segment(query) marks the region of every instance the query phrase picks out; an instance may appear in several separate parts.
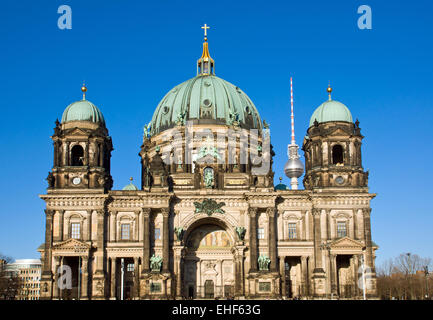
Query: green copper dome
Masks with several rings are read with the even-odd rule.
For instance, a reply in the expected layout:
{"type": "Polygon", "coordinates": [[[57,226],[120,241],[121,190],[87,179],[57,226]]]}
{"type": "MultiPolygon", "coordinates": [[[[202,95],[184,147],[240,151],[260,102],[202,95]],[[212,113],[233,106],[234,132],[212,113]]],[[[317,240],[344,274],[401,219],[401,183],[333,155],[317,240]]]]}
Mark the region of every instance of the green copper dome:
{"type": "Polygon", "coordinates": [[[262,129],[262,124],[259,114],[255,106],[248,96],[238,87],[212,74],[199,74],[199,75],[178,85],[168,92],[159,103],[154,113],[151,124],[151,134],[155,135],[167,129],[174,127],[178,124],[183,124],[190,119],[194,124],[212,124],[231,125],[235,120],[241,128],[250,129],[262,129]]]}
{"type": "Polygon", "coordinates": [[[136,191],[139,190],[132,182],[130,183],[124,187],[123,188],[122,190],[132,191],[136,191]]]}
{"type": "Polygon", "coordinates": [[[319,123],[331,121],[336,121],[353,122],[351,113],[347,107],[343,104],[337,101],[333,100],[329,100],[321,104],[314,112],[310,119],[309,127],[313,126],[316,119],[319,123]]]}
{"type": "Polygon", "coordinates": [[[63,113],[61,122],[64,123],[72,121],[89,121],[105,125],[105,121],[103,116],[101,112],[94,104],[87,100],[84,99],[73,103],[68,106],[63,113]]]}

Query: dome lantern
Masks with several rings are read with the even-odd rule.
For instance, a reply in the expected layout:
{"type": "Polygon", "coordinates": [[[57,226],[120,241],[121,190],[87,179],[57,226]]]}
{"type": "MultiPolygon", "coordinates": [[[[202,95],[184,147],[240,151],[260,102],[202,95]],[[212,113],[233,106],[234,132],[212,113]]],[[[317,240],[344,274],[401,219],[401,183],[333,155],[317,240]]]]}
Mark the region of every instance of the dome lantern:
{"type": "Polygon", "coordinates": [[[197,75],[205,75],[214,74],[214,61],[210,56],[207,39],[207,31],[210,27],[205,24],[200,28],[204,29],[204,39],[202,56],[198,59],[197,64],[197,75]]]}
{"type": "Polygon", "coordinates": [[[329,95],[329,99],[320,105],[314,112],[310,119],[309,126],[310,127],[314,126],[315,120],[317,123],[321,123],[335,121],[348,122],[353,123],[352,116],[350,111],[347,106],[340,102],[335,100],[331,100],[331,95],[332,89],[330,84],[327,89],[328,95],[329,95]]]}
{"type": "Polygon", "coordinates": [[[101,111],[91,102],[86,99],[87,88],[84,83],[81,89],[83,95],[83,99],[72,103],[64,110],[62,117],[61,123],[65,123],[75,121],[87,121],[99,124],[105,127],[105,120],[101,111]]]}

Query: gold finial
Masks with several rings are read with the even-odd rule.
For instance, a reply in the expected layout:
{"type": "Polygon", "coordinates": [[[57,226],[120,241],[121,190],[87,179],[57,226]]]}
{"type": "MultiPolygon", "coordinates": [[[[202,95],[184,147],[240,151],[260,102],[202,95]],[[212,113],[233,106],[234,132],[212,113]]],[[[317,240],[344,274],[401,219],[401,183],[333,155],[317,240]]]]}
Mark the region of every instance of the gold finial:
{"type": "Polygon", "coordinates": [[[205,22],[204,26],[203,26],[200,28],[204,29],[204,40],[207,41],[207,29],[211,29],[210,28],[205,22]]]}
{"type": "Polygon", "coordinates": [[[197,74],[204,75],[214,74],[214,60],[210,57],[207,39],[207,31],[210,27],[205,24],[200,28],[204,29],[204,35],[203,52],[201,57],[197,62],[197,74]]]}
{"type": "Polygon", "coordinates": [[[129,179],[131,182],[132,184],[133,178],[134,177],[130,177],[130,179],[129,179]]]}
{"type": "Polygon", "coordinates": [[[329,101],[331,101],[331,96],[332,88],[330,84],[330,80],[328,86],[327,91],[329,95],[329,101]]]}
{"type": "Polygon", "coordinates": [[[81,89],[81,90],[83,93],[83,100],[85,100],[85,96],[87,91],[87,86],[86,88],[84,81],[82,86],[81,89]]]}
{"type": "Polygon", "coordinates": [[[282,177],[279,177],[280,184],[282,181],[282,177]]]}

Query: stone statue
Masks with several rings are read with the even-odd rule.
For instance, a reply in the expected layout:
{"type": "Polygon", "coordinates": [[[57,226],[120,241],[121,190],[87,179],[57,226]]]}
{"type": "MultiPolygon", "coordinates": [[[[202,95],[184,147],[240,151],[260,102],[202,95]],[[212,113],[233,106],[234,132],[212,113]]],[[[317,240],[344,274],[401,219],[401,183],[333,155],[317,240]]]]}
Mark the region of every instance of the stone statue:
{"type": "Polygon", "coordinates": [[[47,177],[46,179],[48,183],[48,187],[51,188],[55,187],[54,186],[55,179],[52,173],[53,172],[49,172],[47,177]]]}
{"type": "Polygon", "coordinates": [[[205,187],[208,188],[212,188],[214,183],[214,174],[213,169],[209,168],[208,170],[207,167],[204,171],[204,179],[205,187]]]}
{"type": "Polygon", "coordinates": [[[260,255],[258,259],[259,270],[262,271],[268,271],[269,269],[269,265],[271,261],[266,255],[260,255]]]}
{"type": "Polygon", "coordinates": [[[162,263],[162,258],[159,256],[155,256],[155,254],[154,253],[150,259],[150,267],[151,271],[159,272],[161,271],[162,263]]]}
{"type": "Polygon", "coordinates": [[[364,186],[366,186],[367,188],[368,185],[369,171],[368,169],[365,174],[365,179],[364,177],[365,181],[364,186]]]}
{"type": "Polygon", "coordinates": [[[239,238],[239,240],[243,241],[245,237],[246,230],[245,227],[236,227],[235,230],[239,238]]]}
{"type": "Polygon", "coordinates": [[[175,227],[174,231],[177,237],[178,242],[183,240],[184,233],[184,229],[181,227],[175,227]]]}
{"type": "Polygon", "coordinates": [[[176,120],[176,124],[179,126],[181,126],[185,125],[186,115],[186,111],[182,112],[183,111],[180,111],[177,116],[176,120]]]}
{"type": "Polygon", "coordinates": [[[148,125],[144,125],[143,130],[144,131],[143,136],[143,140],[146,140],[150,138],[151,123],[146,124],[148,125]]]}
{"type": "Polygon", "coordinates": [[[229,116],[228,125],[239,126],[239,114],[237,112],[230,110],[229,116]]]}

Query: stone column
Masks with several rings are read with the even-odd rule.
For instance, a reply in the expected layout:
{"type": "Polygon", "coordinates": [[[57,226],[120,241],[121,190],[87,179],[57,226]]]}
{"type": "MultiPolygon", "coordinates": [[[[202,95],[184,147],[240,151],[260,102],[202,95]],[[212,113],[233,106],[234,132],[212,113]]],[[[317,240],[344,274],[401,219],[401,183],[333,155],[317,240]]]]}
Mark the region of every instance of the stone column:
{"type": "Polygon", "coordinates": [[[84,154],[84,158],[83,165],[88,166],[89,166],[89,143],[87,140],[87,143],[85,145],[84,154]]]}
{"type": "Polygon", "coordinates": [[[281,278],[281,295],[284,297],[286,297],[286,291],[287,291],[286,287],[286,283],[285,278],[286,280],[285,267],[285,257],[283,256],[284,257],[280,257],[280,262],[279,260],[281,278]]]}
{"type": "Polygon", "coordinates": [[[104,238],[105,210],[97,210],[97,249],[94,254],[95,260],[95,271],[92,284],[93,284],[92,288],[93,298],[96,299],[104,299],[106,291],[105,267],[104,262],[105,255],[104,238]]]}
{"type": "MultiPolygon", "coordinates": [[[[223,271],[222,264],[223,266],[223,261],[222,259],[217,261],[218,270],[220,277],[220,281],[219,285],[220,287],[220,291],[219,293],[222,298],[224,294],[223,287],[223,271]]],[[[216,282],[215,285],[217,285],[217,281],[214,282],[216,282]]],[[[217,294],[218,294],[218,292],[214,292],[217,294]]],[[[215,296],[216,298],[216,295],[215,296]]]]}
{"type": "Polygon", "coordinates": [[[116,266],[116,259],[117,258],[113,257],[111,259],[111,282],[110,280],[111,288],[111,292],[110,297],[113,301],[116,297],[116,271],[117,273],[116,266]]]}
{"type": "Polygon", "coordinates": [[[54,268],[53,294],[53,298],[54,300],[59,299],[59,289],[60,291],[58,284],[59,275],[58,270],[60,266],[61,261],[61,257],[57,256],[54,256],[55,264],[54,268]]]}
{"type": "MultiPolygon", "coordinates": [[[[63,270],[62,266],[63,268],[64,262],[64,256],[60,256],[60,266],[63,270]]],[[[63,299],[63,289],[60,289],[59,287],[59,298],[60,300],[63,299]]],[[[57,275],[60,276],[60,274],[57,275]]]]}
{"type": "Polygon", "coordinates": [[[377,297],[376,274],[374,264],[374,260],[373,253],[371,235],[371,229],[370,220],[371,208],[363,208],[364,217],[365,247],[365,265],[366,271],[365,275],[366,279],[366,295],[369,297],[377,297]]]}
{"type": "Polygon", "coordinates": [[[330,280],[331,292],[332,294],[336,294],[338,293],[337,270],[337,266],[336,261],[337,255],[335,254],[331,254],[329,255],[330,263],[330,270],[329,275],[330,273],[330,280]]]}
{"type": "Polygon", "coordinates": [[[53,233],[53,221],[54,211],[46,209],[45,212],[46,216],[45,239],[45,243],[43,263],[43,267],[41,277],[41,287],[43,286],[47,288],[47,292],[43,292],[41,296],[42,299],[51,299],[53,294],[52,289],[52,283],[53,279],[52,270],[52,255],[53,233]]]}
{"type": "Polygon", "coordinates": [[[138,257],[134,257],[134,286],[135,298],[137,298],[137,300],[140,296],[140,290],[139,271],[139,259],[138,257]]]}
{"type": "Polygon", "coordinates": [[[64,142],[62,145],[63,149],[62,156],[62,164],[63,166],[67,166],[68,164],[68,154],[69,146],[69,142],[64,142]]]}
{"type": "Polygon", "coordinates": [[[314,231],[314,269],[313,273],[314,291],[315,296],[324,296],[326,292],[325,283],[326,278],[322,262],[321,236],[321,219],[320,221],[321,214],[321,210],[315,208],[313,209],[314,231]]]}
{"type": "Polygon", "coordinates": [[[302,296],[306,296],[308,293],[307,286],[308,288],[308,276],[307,261],[307,257],[305,256],[301,256],[301,280],[301,294],[302,296]]]}
{"type": "Polygon", "coordinates": [[[244,252],[245,246],[243,246],[241,252],[239,256],[240,263],[239,268],[240,268],[239,272],[240,278],[240,294],[241,296],[245,296],[245,275],[244,256],[244,252]]]}
{"type": "Polygon", "coordinates": [[[59,241],[63,241],[63,222],[64,222],[63,220],[65,212],[65,210],[60,210],[58,211],[59,215],[59,241]]]}
{"type": "Polygon", "coordinates": [[[162,208],[163,222],[163,264],[162,271],[165,272],[169,272],[169,220],[169,212],[170,212],[168,208],[164,208],[163,210],[162,208]]]}
{"type": "Polygon", "coordinates": [[[196,283],[198,283],[198,288],[196,288],[196,296],[202,298],[200,297],[204,297],[204,293],[202,281],[201,275],[202,261],[203,260],[199,260],[196,264],[198,266],[197,273],[198,275],[196,283]]]}
{"type": "Polygon", "coordinates": [[[359,260],[359,256],[357,255],[353,255],[353,260],[354,266],[353,264],[354,270],[353,269],[354,273],[353,276],[354,278],[354,288],[355,296],[358,296],[358,278],[359,260]]]}
{"type": "Polygon", "coordinates": [[[53,144],[54,148],[53,157],[54,155],[53,162],[53,167],[57,167],[58,165],[58,141],[54,141],[53,144]]]}
{"type": "Polygon", "coordinates": [[[257,208],[250,207],[248,211],[249,216],[250,220],[249,225],[249,239],[250,261],[250,268],[249,272],[256,272],[257,270],[257,217],[256,219],[257,212],[257,208]]]}
{"type": "Polygon", "coordinates": [[[183,257],[184,255],[183,246],[180,245],[180,241],[179,241],[177,246],[173,248],[175,257],[174,256],[175,262],[175,267],[174,265],[176,277],[176,296],[178,299],[182,298],[182,283],[183,263],[183,257]]]}
{"type": "Polygon", "coordinates": [[[134,236],[133,240],[135,241],[139,241],[139,220],[140,212],[138,211],[136,211],[134,212],[135,216],[135,225],[134,236]]]}
{"type": "Polygon", "coordinates": [[[104,144],[100,144],[99,149],[100,154],[99,157],[99,166],[102,167],[104,166],[104,144]]]}
{"type": "Polygon", "coordinates": [[[88,235],[86,239],[87,241],[91,241],[92,239],[92,210],[87,210],[87,214],[88,228],[87,233],[88,235]]]}
{"type": "Polygon", "coordinates": [[[150,208],[143,208],[142,210],[143,224],[143,249],[142,270],[142,274],[147,273],[150,271],[150,231],[149,221],[151,210],[150,208]]]}
{"type": "Polygon", "coordinates": [[[275,272],[277,272],[277,252],[276,233],[275,222],[276,208],[269,208],[265,211],[267,212],[268,220],[268,245],[269,257],[271,261],[270,264],[270,271],[275,272]]]}
{"type": "Polygon", "coordinates": [[[364,238],[366,248],[365,251],[366,251],[365,256],[365,266],[371,268],[374,273],[373,259],[372,256],[373,256],[372,249],[371,231],[370,218],[371,208],[364,208],[363,210],[364,216],[364,220],[365,240],[364,238]]]}
{"type": "Polygon", "coordinates": [[[88,299],[88,257],[86,256],[84,257],[82,257],[82,271],[81,290],[81,299],[86,300],[88,299]]]}
{"type": "Polygon", "coordinates": [[[113,210],[111,211],[110,212],[110,216],[109,237],[109,241],[111,242],[115,242],[116,240],[116,216],[117,212],[113,210]]]}
{"type": "Polygon", "coordinates": [[[319,209],[315,209],[313,210],[314,230],[314,264],[315,268],[314,272],[325,272],[323,271],[322,260],[321,239],[321,210],[319,209]]]}

